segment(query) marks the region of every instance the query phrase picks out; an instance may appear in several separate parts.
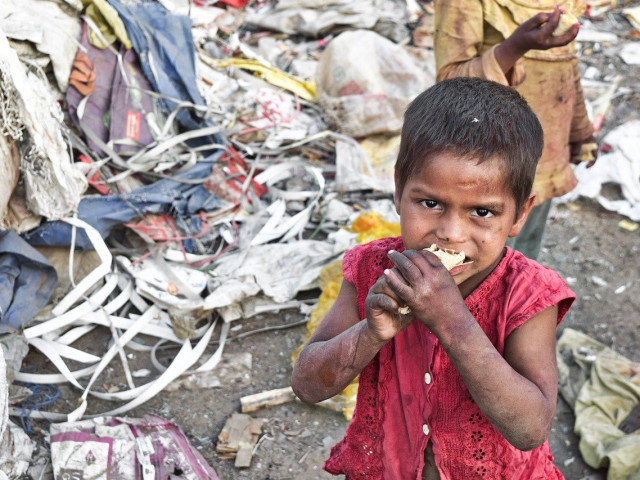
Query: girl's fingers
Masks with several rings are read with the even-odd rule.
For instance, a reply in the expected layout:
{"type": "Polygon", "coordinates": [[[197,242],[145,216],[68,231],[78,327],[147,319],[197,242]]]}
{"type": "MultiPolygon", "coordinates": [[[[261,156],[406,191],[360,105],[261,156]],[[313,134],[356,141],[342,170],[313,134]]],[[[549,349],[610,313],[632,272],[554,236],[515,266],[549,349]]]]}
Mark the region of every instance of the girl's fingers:
{"type": "Polygon", "coordinates": [[[391,270],[387,268],[384,273],[387,283],[389,287],[393,292],[394,297],[398,299],[398,303],[403,305],[406,303],[407,299],[411,298],[412,288],[407,284],[402,276],[398,274],[395,268],[391,270]]]}
{"type": "Polygon", "coordinates": [[[579,24],[574,24],[570,30],[562,35],[557,36],[553,38],[555,46],[562,46],[567,44],[574,40],[578,33],[580,26],[579,24]]]}
{"type": "Polygon", "coordinates": [[[374,285],[371,290],[372,293],[386,295],[391,297],[395,300],[398,300],[397,295],[393,288],[389,285],[389,278],[391,274],[398,283],[404,283],[404,279],[397,273],[387,269],[384,276],[378,279],[374,285]],[[389,274],[386,273],[389,272],[389,274]]]}
{"type": "Polygon", "coordinates": [[[409,283],[414,283],[418,281],[422,278],[422,272],[418,265],[416,265],[415,261],[419,256],[414,250],[408,250],[402,253],[392,250],[388,252],[389,257],[396,267],[400,274],[409,283]]]}
{"type": "Polygon", "coordinates": [[[400,307],[399,303],[391,297],[387,295],[378,293],[374,293],[369,296],[367,304],[367,308],[389,312],[397,312],[400,307]]]}

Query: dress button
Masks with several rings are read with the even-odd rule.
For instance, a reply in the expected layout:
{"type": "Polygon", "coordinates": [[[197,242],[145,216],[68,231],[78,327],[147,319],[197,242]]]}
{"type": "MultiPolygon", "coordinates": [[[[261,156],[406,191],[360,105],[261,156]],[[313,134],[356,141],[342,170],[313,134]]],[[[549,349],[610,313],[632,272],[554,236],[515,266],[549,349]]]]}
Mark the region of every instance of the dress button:
{"type": "Polygon", "coordinates": [[[427,372],[426,374],[425,372],[424,378],[425,382],[427,385],[431,383],[432,379],[430,374],[427,372]]]}
{"type": "Polygon", "coordinates": [[[425,424],[423,426],[423,432],[425,435],[429,435],[430,431],[428,426],[429,425],[425,424]]]}

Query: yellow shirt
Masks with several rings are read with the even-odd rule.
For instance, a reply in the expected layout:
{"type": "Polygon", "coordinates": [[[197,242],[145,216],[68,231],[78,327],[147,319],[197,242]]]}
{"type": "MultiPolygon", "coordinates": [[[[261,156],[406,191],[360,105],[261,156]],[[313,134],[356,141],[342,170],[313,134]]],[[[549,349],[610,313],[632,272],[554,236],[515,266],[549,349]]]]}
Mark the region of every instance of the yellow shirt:
{"type": "Polygon", "coordinates": [[[594,131],[588,118],[582,92],[574,43],[544,51],[532,50],[518,60],[507,76],[502,71],[496,60],[494,53],[495,47],[511,34],[520,24],[537,13],[551,11],[556,3],[577,15],[583,13],[569,2],[550,0],[464,0],[436,0],[434,41],[437,73],[437,80],[461,76],[471,76],[483,78],[514,87],[527,101],[540,120],[544,133],[545,142],[543,152],[538,164],[533,189],[537,193],[536,204],[567,193],[575,187],[577,182],[570,163],[569,143],[587,139],[594,131]]]}

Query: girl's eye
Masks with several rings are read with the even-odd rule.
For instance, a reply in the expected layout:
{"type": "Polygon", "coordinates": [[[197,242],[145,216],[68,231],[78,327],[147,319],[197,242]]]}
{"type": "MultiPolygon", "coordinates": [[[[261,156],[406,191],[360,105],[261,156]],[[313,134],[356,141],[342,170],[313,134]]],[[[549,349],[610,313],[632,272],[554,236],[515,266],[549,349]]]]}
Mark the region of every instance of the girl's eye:
{"type": "Polygon", "coordinates": [[[474,211],[477,216],[482,217],[484,218],[493,216],[493,214],[490,210],[482,208],[478,208],[474,210],[474,211]]]}
{"type": "Polygon", "coordinates": [[[438,202],[433,200],[423,200],[422,202],[423,206],[424,206],[429,209],[434,209],[438,206],[438,202]]]}

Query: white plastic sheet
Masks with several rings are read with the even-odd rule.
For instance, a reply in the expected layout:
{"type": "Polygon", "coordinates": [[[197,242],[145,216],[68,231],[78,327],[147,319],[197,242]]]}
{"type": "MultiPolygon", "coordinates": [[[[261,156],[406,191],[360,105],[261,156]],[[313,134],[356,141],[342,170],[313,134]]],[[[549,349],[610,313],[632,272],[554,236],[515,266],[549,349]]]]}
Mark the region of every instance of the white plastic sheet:
{"type": "Polygon", "coordinates": [[[44,80],[32,73],[27,73],[4,34],[0,30],[0,73],[11,80],[12,94],[20,107],[20,118],[25,128],[23,140],[19,144],[22,155],[20,168],[23,174],[27,205],[32,212],[52,219],[60,219],[76,209],[81,195],[86,188],[87,182],[81,171],[72,164],[68,149],[63,139],[61,128],[63,117],[60,107],[53,98],[44,80]]]}
{"type": "Polygon", "coordinates": [[[406,21],[406,7],[403,2],[387,0],[280,0],[273,9],[262,9],[255,11],[249,10],[245,18],[245,23],[289,34],[302,34],[310,36],[317,36],[334,28],[347,27],[359,29],[374,29],[379,22],[389,22],[403,25],[406,21]]]}
{"type": "Polygon", "coordinates": [[[302,240],[287,243],[260,245],[255,245],[244,251],[236,252],[226,255],[217,262],[212,274],[220,289],[214,289],[204,302],[204,308],[207,309],[211,306],[222,307],[223,300],[237,302],[238,298],[229,295],[228,288],[225,283],[241,277],[245,283],[253,280],[265,294],[277,302],[284,303],[292,299],[301,290],[313,285],[316,281],[323,266],[342,252],[336,250],[336,246],[327,242],[308,240],[302,240]]]}
{"type": "Polygon", "coordinates": [[[10,38],[18,40],[27,40],[33,43],[39,51],[50,57],[56,81],[61,91],[66,91],[81,32],[81,20],[77,15],[73,16],[67,15],[56,2],[41,0],[2,0],[2,15],[0,19],[0,29],[10,38]]]}
{"type": "Polygon", "coordinates": [[[342,33],[330,42],[321,57],[316,70],[317,97],[319,103],[324,109],[328,122],[341,132],[357,138],[379,133],[396,133],[400,131],[404,112],[410,101],[435,82],[418,64],[405,48],[372,31],[364,30],[356,30],[342,33]]]}
{"type": "Polygon", "coordinates": [[[626,216],[635,221],[640,221],[640,120],[632,120],[618,127],[605,136],[603,142],[612,146],[611,152],[600,156],[593,167],[587,169],[585,164],[578,165],[574,170],[579,184],[573,191],[558,199],[559,202],[566,202],[574,200],[581,196],[594,199],[606,209],[626,216]],[[611,199],[603,194],[603,184],[611,183],[619,185],[622,195],[621,199],[611,199]]]}

